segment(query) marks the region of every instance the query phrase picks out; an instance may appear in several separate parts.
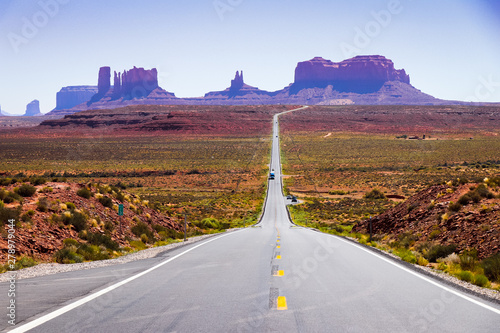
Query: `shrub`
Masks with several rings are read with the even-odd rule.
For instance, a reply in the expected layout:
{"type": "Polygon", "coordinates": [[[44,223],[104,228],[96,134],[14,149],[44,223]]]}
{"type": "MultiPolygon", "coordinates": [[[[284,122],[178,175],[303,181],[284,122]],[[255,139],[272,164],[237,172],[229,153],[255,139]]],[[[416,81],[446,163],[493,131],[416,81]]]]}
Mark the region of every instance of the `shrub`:
{"type": "Polygon", "coordinates": [[[459,198],[457,203],[458,203],[464,206],[468,204],[472,201],[471,195],[467,194],[464,194],[459,198]]]}
{"type": "Polygon", "coordinates": [[[74,212],[72,213],[63,215],[63,221],[65,225],[72,225],[77,232],[88,229],[87,228],[87,217],[83,214],[79,212],[74,212]]]}
{"type": "Polygon", "coordinates": [[[143,242],[139,241],[130,241],[130,246],[131,246],[136,249],[141,250],[143,250],[147,248],[145,244],[143,242]]]}
{"type": "Polygon", "coordinates": [[[39,210],[41,212],[47,212],[49,209],[49,203],[47,198],[46,197],[41,197],[37,203],[37,210],[39,210]]]}
{"type": "Polygon", "coordinates": [[[107,196],[104,196],[98,199],[101,204],[105,207],[112,208],[113,204],[113,203],[111,198],[107,196]]]}
{"type": "Polygon", "coordinates": [[[71,238],[66,238],[68,239],[63,240],[63,245],[66,247],[73,246],[77,246],[79,245],[78,241],[75,240],[71,238]]]}
{"type": "Polygon", "coordinates": [[[201,221],[197,223],[195,223],[195,225],[202,229],[221,229],[221,225],[219,221],[217,219],[210,217],[212,218],[206,218],[201,221]]]}
{"type": "Polygon", "coordinates": [[[110,236],[98,233],[92,233],[88,232],[86,237],[87,241],[91,244],[96,245],[102,245],[106,247],[108,249],[115,251],[119,250],[119,244],[116,242],[112,240],[110,236]]]}
{"type": "Polygon", "coordinates": [[[0,226],[3,226],[9,219],[13,219],[17,221],[19,220],[20,215],[21,211],[21,207],[14,209],[4,207],[3,204],[0,204],[0,226]]]}
{"type": "Polygon", "coordinates": [[[474,269],[476,265],[477,255],[477,251],[474,249],[470,250],[464,250],[462,254],[460,256],[459,254],[460,261],[460,265],[461,269],[466,270],[474,270],[474,269]]]}
{"type": "Polygon", "coordinates": [[[38,263],[31,257],[23,256],[16,261],[15,265],[15,269],[17,270],[34,266],[38,263]]]}
{"type": "Polygon", "coordinates": [[[468,282],[472,282],[474,277],[472,273],[469,271],[460,271],[457,275],[457,277],[461,280],[468,282]]]}
{"type": "Polygon", "coordinates": [[[88,199],[92,196],[92,192],[88,189],[84,187],[77,191],[77,195],[86,199],[88,199]]]}
{"type": "Polygon", "coordinates": [[[141,222],[140,222],[131,228],[132,233],[138,237],[141,238],[143,234],[147,237],[149,242],[154,242],[154,235],[153,233],[145,223],[141,222]]]}
{"type": "Polygon", "coordinates": [[[493,281],[500,282],[500,253],[496,254],[483,260],[482,264],[483,270],[484,268],[484,273],[489,279],[493,281]]]}
{"type": "Polygon", "coordinates": [[[41,177],[34,177],[30,179],[30,183],[33,185],[37,186],[38,185],[42,185],[46,183],[48,181],[45,178],[41,177]]]}
{"type": "Polygon", "coordinates": [[[375,200],[379,200],[386,199],[386,197],[384,193],[377,189],[374,189],[364,195],[365,200],[366,199],[375,200]]]}
{"type": "Polygon", "coordinates": [[[424,255],[425,258],[431,262],[437,262],[437,259],[442,258],[444,258],[452,254],[456,250],[457,246],[453,244],[445,246],[441,245],[435,245],[429,248],[429,250],[424,255]]]}
{"type": "Polygon", "coordinates": [[[417,259],[415,255],[412,251],[405,249],[399,249],[395,251],[394,250],[394,254],[398,256],[404,261],[414,264],[417,263],[417,259]]]}
{"type": "Polygon", "coordinates": [[[148,236],[145,234],[141,234],[140,238],[141,240],[141,242],[145,243],[145,244],[149,242],[148,236]]]}
{"type": "Polygon", "coordinates": [[[475,275],[474,278],[473,284],[474,284],[480,287],[487,287],[490,283],[490,282],[486,276],[482,274],[477,274],[479,275],[475,275]]]}
{"type": "Polygon", "coordinates": [[[23,184],[18,188],[17,192],[20,196],[25,197],[31,197],[36,193],[36,189],[34,186],[27,184],[23,184]]]}
{"type": "Polygon", "coordinates": [[[68,209],[72,211],[76,210],[76,206],[75,204],[71,202],[68,202],[65,204],[67,208],[68,209]]]}
{"type": "Polygon", "coordinates": [[[79,255],[73,251],[67,248],[63,248],[55,253],[54,257],[55,257],[56,262],[63,264],[82,263],[84,260],[83,256],[79,255]]]}
{"type": "Polygon", "coordinates": [[[450,201],[449,208],[448,206],[449,211],[454,212],[459,212],[462,207],[462,205],[458,202],[455,203],[451,202],[450,201]]]}

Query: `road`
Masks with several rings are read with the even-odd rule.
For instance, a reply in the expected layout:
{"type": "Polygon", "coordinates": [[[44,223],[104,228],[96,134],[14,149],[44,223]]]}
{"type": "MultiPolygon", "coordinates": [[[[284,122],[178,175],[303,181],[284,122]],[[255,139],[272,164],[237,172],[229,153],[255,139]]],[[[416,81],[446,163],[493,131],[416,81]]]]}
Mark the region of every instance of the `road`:
{"type": "MultiPolygon", "coordinates": [[[[271,167],[276,172],[276,179],[269,181],[268,194],[262,220],[258,225],[219,236],[165,253],[155,258],[114,266],[84,271],[79,271],[18,281],[17,315],[19,321],[13,332],[310,332],[498,332],[500,321],[500,306],[468,295],[408,269],[365,248],[338,237],[295,226],[288,219],[282,190],[279,142],[278,115],[274,119],[271,167]]],[[[4,316],[0,329],[8,327],[4,316]]],[[[2,294],[7,284],[1,284],[2,294]]]]}

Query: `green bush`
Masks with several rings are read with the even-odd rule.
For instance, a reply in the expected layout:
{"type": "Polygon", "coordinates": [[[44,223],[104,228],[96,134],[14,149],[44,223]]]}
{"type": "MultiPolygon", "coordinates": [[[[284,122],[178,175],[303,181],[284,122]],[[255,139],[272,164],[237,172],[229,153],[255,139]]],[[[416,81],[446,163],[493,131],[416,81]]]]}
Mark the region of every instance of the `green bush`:
{"type": "Polygon", "coordinates": [[[217,219],[210,217],[211,218],[206,218],[199,222],[195,223],[196,226],[202,229],[220,229],[222,228],[221,224],[217,219]]]}
{"type": "Polygon", "coordinates": [[[83,230],[86,230],[88,226],[87,223],[87,218],[84,214],[74,211],[76,212],[72,212],[72,214],[68,216],[67,215],[63,215],[63,221],[65,225],[72,225],[77,232],[79,232],[83,230]]]}
{"type": "Polygon", "coordinates": [[[143,250],[147,248],[147,246],[141,241],[130,241],[130,246],[132,246],[134,248],[138,250],[143,250]]]}
{"type": "Polygon", "coordinates": [[[374,189],[364,195],[365,200],[366,199],[375,200],[381,200],[386,199],[386,197],[384,193],[377,189],[374,189]]]}
{"type": "Polygon", "coordinates": [[[111,198],[107,196],[104,196],[98,199],[101,204],[105,207],[112,208],[113,204],[113,203],[111,198]]]}
{"type": "Polygon", "coordinates": [[[444,258],[456,251],[457,247],[457,246],[453,244],[445,246],[441,245],[434,245],[430,247],[426,253],[424,253],[424,257],[430,262],[437,262],[437,259],[442,258],[444,258]]]}
{"type": "Polygon", "coordinates": [[[459,198],[457,203],[458,203],[464,206],[468,204],[472,201],[471,195],[467,194],[464,194],[459,198]]]}
{"type": "Polygon", "coordinates": [[[38,185],[42,185],[46,183],[48,181],[45,178],[41,177],[34,177],[30,179],[30,183],[33,185],[37,186],[38,185]]]}
{"type": "Polygon", "coordinates": [[[65,204],[68,210],[69,209],[71,211],[77,210],[76,209],[76,205],[74,203],[70,202],[66,202],[65,204]]]}
{"type": "Polygon", "coordinates": [[[110,236],[98,233],[89,233],[91,232],[87,233],[86,239],[90,244],[97,245],[102,245],[106,247],[108,249],[115,251],[119,250],[119,244],[116,242],[112,240],[110,236]]]}
{"type": "Polygon", "coordinates": [[[49,203],[47,198],[46,197],[41,197],[37,203],[37,210],[41,212],[48,212],[49,208],[49,203]]]}
{"type": "Polygon", "coordinates": [[[484,270],[484,274],[491,280],[493,281],[500,282],[500,252],[488,258],[487,258],[482,261],[482,266],[484,270]]]}
{"type": "Polygon", "coordinates": [[[155,239],[154,240],[154,235],[153,233],[148,226],[148,225],[142,222],[140,222],[131,228],[131,232],[136,236],[140,238],[141,238],[143,234],[148,238],[148,242],[150,242],[154,243],[155,239]]]}
{"type": "Polygon", "coordinates": [[[16,222],[19,221],[21,211],[21,207],[15,208],[17,209],[11,208],[7,208],[2,205],[4,204],[0,202],[0,226],[3,226],[10,219],[16,220],[16,222]]]}
{"type": "Polygon", "coordinates": [[[402,260],[413,264],[417,263],[417,258],[413,252],[407,249],[399,249],[392,252],[396,255],[399,256],[402,260]]]}
{"type": "Polygon", "coordinates": [[[84,261],[84,257],[67,248],[63,248],[55,253],[54,257],[57,263],[65,264],[80,263],[84,261]]]}
{"type": "Polygon", "coordinates": [[[457,277],[461,280],[468,282],[472,282],[474,277],[472,273],[469,271],[460,271],[457,275],[457,277]]]}
{"type": "Polygon", "coordinates": [[[477,250],[473,249],[471,250],[464,250],[462,254],[460,256],[459,254],[460,262],[460,266],[462,270],[474,270],[476,266],[477,258],[477,250]]]}
{"type": "Polygon", "coordinates": [[[32,197],[36,192],[36,187],[33,186],[28,184],[23,184],[18,188],[17,192],[20,196],[25,197],[32,197]]]}
{"type": "Polygon", "coordinates": [[[477,274],[479,275],[475,275],[474,278],[473,284],[474,284],[480,287],[487,287],[490,283],[490,282],[486,276],[482,274],[477,274]]]}
{"type": "Polygon", "coordinates": [[[25,256],[24,256],[16,260],[15,269],[17,270],[34,266],[38,263],[33,258],[25,256]]]}
{"type": "Polygon", "coordinates": [[[84,187],[77,191],[77,195],[86,199],[88,199],[92,196],[92,192],[88,189],[84,187]]]}

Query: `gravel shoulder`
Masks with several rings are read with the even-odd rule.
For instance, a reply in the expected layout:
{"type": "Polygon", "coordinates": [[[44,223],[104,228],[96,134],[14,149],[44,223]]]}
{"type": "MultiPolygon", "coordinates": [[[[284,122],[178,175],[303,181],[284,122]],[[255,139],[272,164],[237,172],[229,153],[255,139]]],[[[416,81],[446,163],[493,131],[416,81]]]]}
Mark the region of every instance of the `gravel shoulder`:
{"type": "MultiPolygon", "coordinates": [[[[198,242],[219,235],[224,234],[222,233],[198,236],[189,238],[186,242],[180,242],[158,247],[154,247],[122,256],[117,258],[106,260],[88,262],[72,264],[46,263],[39,264],[35,266],[15,271],[11,271],[0,274],[0,282],[8,281],[15,272],[16,280],[18,280],[56,274],[66,272],[90,269],[114,265],[124,264],[130,262],[154,257],[162,253],[198,242]]],[[[226,233],[238,230],[240,229],[231,229],[226,231],[226,233]]]]}

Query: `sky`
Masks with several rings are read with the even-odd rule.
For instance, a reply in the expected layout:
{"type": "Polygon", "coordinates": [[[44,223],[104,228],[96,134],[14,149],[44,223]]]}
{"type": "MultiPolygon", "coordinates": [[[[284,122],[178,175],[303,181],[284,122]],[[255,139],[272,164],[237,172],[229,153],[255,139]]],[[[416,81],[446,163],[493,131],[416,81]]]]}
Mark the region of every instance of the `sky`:
{"type": "Polygon", "coordinates": [[[23,114],[29,102],[38,98],[42,113],[48,112],[56,106],[56,93],[64,86],[97,84],[98,69],[102,66],[110,66],[112,70],[121,71],[134,67],[158,68],[160,86],[178,97],[199,97],[210,91],[224,90],[238,69],[244,71],[245,83],[270,91],[280,90],[293,82],[296,63],[318,56],[337,62],[358,55],[382,55],[394,61],[396,69],[404,68],[410,76],[412,85],[424,92],[441,99],[488,102],[500,102],[500,0],[351,0],[347,1],[319,0],[300,1],[296,0],[133,0],[0,0],[0,107],[10,114],[23,114]]]}

